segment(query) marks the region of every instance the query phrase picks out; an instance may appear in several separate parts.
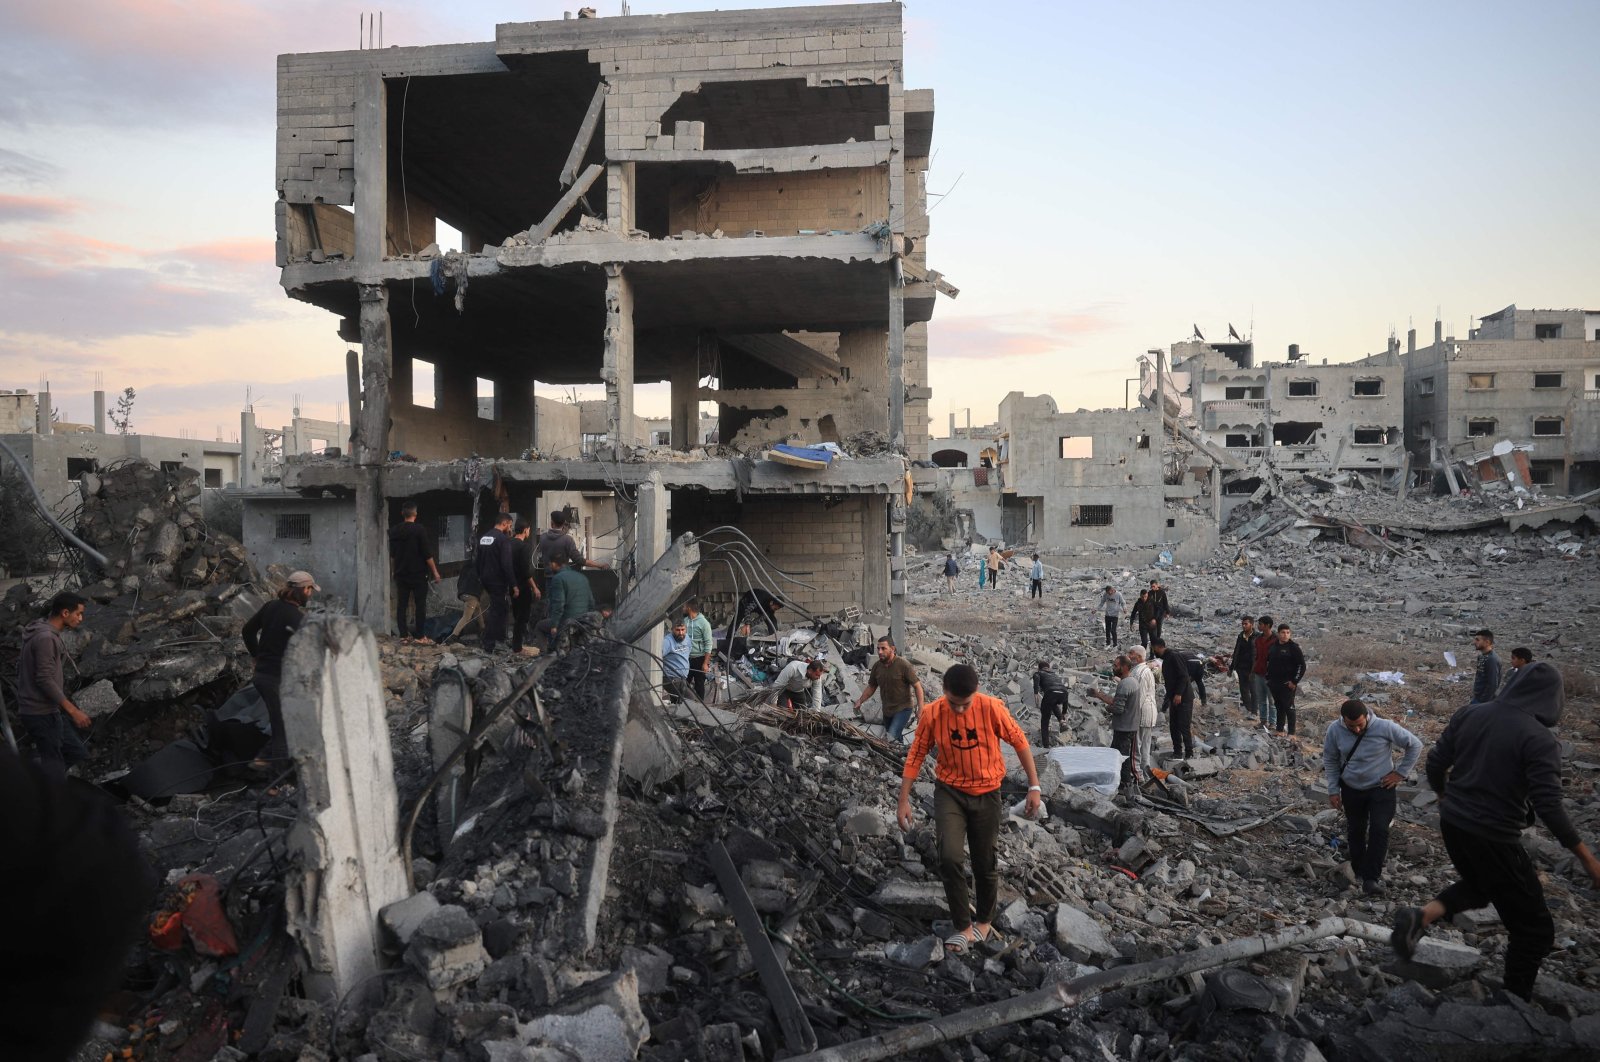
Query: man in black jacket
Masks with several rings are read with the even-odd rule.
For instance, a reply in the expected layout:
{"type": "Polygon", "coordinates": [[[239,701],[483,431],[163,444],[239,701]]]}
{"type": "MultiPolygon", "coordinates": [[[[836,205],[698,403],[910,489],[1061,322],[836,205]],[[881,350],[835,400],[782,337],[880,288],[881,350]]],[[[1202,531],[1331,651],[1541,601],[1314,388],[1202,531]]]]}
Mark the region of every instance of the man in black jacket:
{"type": "Polygon", "coordinates": [[[1152,639],[1150,650],[1160,659],[1164,692],[1163,697],[1169,720],[1169,730],[1175,756],[1186,759],[1194,755],[1192,724],[1194,696],[1188,665],[1181,653],[1168,647],[1162,638],[1152,639]]]}
{"type": "Polygon", "coordinates": [[[254,661],[253,685],[262,698],[272,729],[272,735],[250,767],[259,774],[279,768],[289,755],[281,706],[280,686],[283,657],[289,640],[303,621],[306,606],[314,593],[320,590],[309,571],[296,571],[289,576],[286,585],[274,600],[267,602],[242,626],[241,635],[245,649],[254,661]]]}
{"type": "Polygon", "coordinates": [[[543,596],[534,577],[534,544],[531,538],[531,525],[526,521],[517,521],[512,538],[512,555],[515,584],[517,592],[512,602],[512,620],[510,644],[512,652],[520,652],[523,648],[525,634],[532,618],[533,604],[543,596]]]}
{"type": "Polygon", "coordinates": [[[1255,632],[1252,618],[1247,615],[1241,617],[1241,633],[1237,636],[1230,662],[1230,670],[1238,679],[1241,703],[1247,719],[1253,717],[1256,712],[1252,675],[1255,653],[1255,632]]]}
{"type": "Polygon", "coordinates": [[[1170,614],[1170,606],[1167,594],[1161,583],[1156,579],[1151,579],[1149,585],[1149,599],[1153,617],[1152,633],[1154,637],[1160,638],[1164,637],[1163,631],[1165,618],[1170,614]]]}
{"type": "Polygon", "coordinates": [[[1266,679],[1276,712],[1276,732],[1292,735],[1296,734],[1296,715],[1295,702],[1297,690],[1306,670],[1305,658],[1301,649],[1292,639],[1292,632],[1288,624],[1280,624],[1277,629],[1277,638],[1268,648],[1266,667],[1266,679]]]}
{"type": "Polygon", "coordinates": [[[1530,663],[1522,676],[1496,699],[1457,710],[1426,759],[1428,782],[1440,796],[1440,834],[1460,879],[1421,908],[1404,908],[1396,914],[1392,943],[1398,955],[1409,960],[1427,924],[1493,903],[1508,933],[1504,980],[1506,991],[1530,999],[1538,968],[1554,944],[1554,925],[1537,872],[1520,839],[1533,811],[1562,845],[1574,853],[1595,885],[1600,886],[1600,862],[1580,839],[1563,806],[1559,744],[1551,730],[1563,708],[1562,675],[1547,662],[1530,663]]]}
{"type": "Polygon", "coordinates": [[[427,531],[417,522],[418,508],[414,502],[406,502],[401,509],[402,522],[389,530],[390,555],[396,591],[397,635],[404,639],[410,636],[425,644],[431,644],[425,635],[430,575],[432,583],[438,583],[441,578],[427,531]],[[407,626],[407,615],[414,601],[414,624],[407,626]]]}
{"type": "Polygon", "coordinates": [[[1058,722],[1064,722],[1067,699],[1067,687],[1061,677],[1051,670],[1048,660],[1040,660],[1033,678],[1033,691],[1038,701],[1041,720],[1040,747],[1050,747],[1053,743],[1051,736],[1050,721],[1053,712],[1058,722]]]}
{"type": "Polygon", "coordinates": [[[490,652],[506,636],[512,599],[520,596],[515,573],[512,543],[509,533],[513,520],[509,513],[501,512],[489,532],[480,537],[475,559],[476,571],[489,597],[489,603],[482,640],[482,649],[490,652]]]}

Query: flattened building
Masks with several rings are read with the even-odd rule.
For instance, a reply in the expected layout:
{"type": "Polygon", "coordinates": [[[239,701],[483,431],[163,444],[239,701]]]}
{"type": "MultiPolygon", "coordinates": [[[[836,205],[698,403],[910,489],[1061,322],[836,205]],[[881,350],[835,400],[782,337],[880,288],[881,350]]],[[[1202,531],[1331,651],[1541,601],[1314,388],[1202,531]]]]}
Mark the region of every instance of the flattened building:
{"type": "MultiPolygon", "coordinates": [[[[355,493],[358,612],[374,626],[387,623],[386,528],[403,496],[443,513],[496,501],[533,516],[546,490],[608,490],[616,494],[619,526],[632,529],[641,483],[669,492],[672,533],[739,525],[774,564],[810,586],[791,585],[796,602],[819,614],[851,604],[898,620],[907,459],[927,457],[926,328],[937,291],[955,292],[926,267],[926,174],[932,130],[932,92],[905,90],[899,3],[500,24],[492,42],[280,56],[278,64],[277,246],[284,290],[337,316],[342,337],[361,348],[349,364],[355,424],[348,458],[291,466],[285,486],[355,493]],[[539,383],[605,385],[607,428],[595,460],[550,454],[533,401],[539,383]],[[700,449],[699,404],[716,403],[718,440],[752,456],[775,441],[835,441],[859,455],[816,473],[700,449]],[[651,460],[625,445],[639,383],[670,384],[672,460],[651,460]],[[460,231],[465,253],[437,251],[440,224],[460,231]]],[[[739,589],[736,570],[708,565],[701,587],[716,602],[739,589]]],[[[649,549],[624,551],[624,575],[651,560],[661,538],[653,528],[649,549]]]]}

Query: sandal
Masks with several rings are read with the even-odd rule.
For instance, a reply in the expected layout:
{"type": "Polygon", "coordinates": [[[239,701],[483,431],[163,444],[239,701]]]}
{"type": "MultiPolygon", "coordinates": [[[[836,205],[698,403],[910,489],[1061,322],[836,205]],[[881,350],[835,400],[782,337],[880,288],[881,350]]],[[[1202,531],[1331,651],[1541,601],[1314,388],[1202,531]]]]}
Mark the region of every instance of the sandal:
{"type": "Polygon", "coordinates": [[[981,937],[977,936],[973,927],[969,925],[966,929],[954,932],[944,940],[944,946],[948,954],[963,955],[973,946],[980,941],[981,937]]]}
{"type": "Polygon", "coordinates": [[[976,943],[982,944],[991,943],[1004,946],[1005,938],[997,928],[991,923],[987,928],[980,928],[974,924],[973,929],[976,943]]]}

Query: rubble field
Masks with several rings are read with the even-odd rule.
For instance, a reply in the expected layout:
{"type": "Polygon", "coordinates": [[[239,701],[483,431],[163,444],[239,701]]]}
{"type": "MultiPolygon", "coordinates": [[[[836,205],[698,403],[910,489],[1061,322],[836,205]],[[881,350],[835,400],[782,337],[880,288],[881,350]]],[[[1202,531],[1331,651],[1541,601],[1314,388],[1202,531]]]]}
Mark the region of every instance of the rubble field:
{"type": "MultiPolygon", "coordinates": [[[[1563,669],[1569,693],[1561,736],[1570,811],[1585,838],[1597,824],[1596,674],[1587,636],[1600,618],[1595,539],[1573,529],[1428,531],[1407,537],[1313,525],[1269,502],[1207,563],[1160,568],[1112,564],[1120,556],[1049,557],[1044,599],[1031,602],[1019,571],[980,591],[972,556],[953,594],[936,573],[943,555],[910,558],[909,655],[933,696],[943,667],[969,661],[1037,739],[1028,676],[1046,658],[1072,684],[1061,745],[1107,746],[1111,734],[1089,687],[1111,688],[1096,598],[1108,582],[1131,601],[1150,577],[1162,579],[1174,605],[1164,635],[1182,650],[1225,655],[1244,613],[1290,622],[1309,659],[1295,739],[1256,730],[1227,675],[1208,674],[1193,759],[1173,762],[1162,721],[1156,759],[1169,773],[1130,799],[1100,794],[1036,746],[1048,815],[1035,822],[1014,815],[1001,831],[1000,940],[959,957],[943,953],[944,899],[935,864],[931,766],[913,791],[918,819],[907,835],[893,821],[902,750],[887,743],[870,700],[865,720],[848,711],[870,635],[834,637],[833,706],[797,715],[736,699],[664,704],[628,651],[597,630],[559,655],[535,659],[378,639],[413,896],[383,912],[390,966],[333,1000],[314,998],[281,920],[299,793],[218,777],[207,791],[124,805],[168,891],[198,874],[214,880],[236,947],[141,943],[81,1058],[186,1059],[738,1060],[796,1056],[953,1059],[1591,1058],[1600,1028],[1600,936],[1582,869],[1540,828],[1526,834],[1557,920],[1558,941],[1530,1005],[1498,991],[1505,940],[1491,909],[1433,929],[1413,962],[1400,963],[1385,941],[1396,906],[1422,903],[1451,880],[1432,794],[1418,776],[1403,787],[1381,896],[1352,890],[1339,814],[1327,805],[1320,762],[1322,732],[1350,694],[1431,741],[1471,690],[1471,630],[1493,627],[1502,659],[1521,644],[1563,669]],[[987,1012],[988,1026],[894,1050],[936,1016],[987,1012]],[[1288,934],[1300,943],[1211,963],[1211,948],[1288,934]],[[1083,995],[1012,1022],[1001,1018],[1051,986],[1083,995]],[[476,720],[488,728],[457,769],[445,760],[476,720]],[[608,803],[607,750],[620,740],[623,772],[608,803]],[[602,721],[620,697],[628,723],[618,736],[602,721]],[[827,1050],[878,1036],[881,1052],[827,1050]],[[591,946],[582,923],[597,906],[591,946]]],[[[108,779],[161,749],[245,680],[236,628],[266,587],[204,530],[159,550],[159,510],[95,599],[77,654],[80,684],[106,682],[118,702],[96,728],[94,776],[108,779]],[[177,654],[193,655],[170,691],[153,687],[177,654]]],[[[1012,803],[1025,795],[1020,767],[1005,783],[1012,803]]]]}

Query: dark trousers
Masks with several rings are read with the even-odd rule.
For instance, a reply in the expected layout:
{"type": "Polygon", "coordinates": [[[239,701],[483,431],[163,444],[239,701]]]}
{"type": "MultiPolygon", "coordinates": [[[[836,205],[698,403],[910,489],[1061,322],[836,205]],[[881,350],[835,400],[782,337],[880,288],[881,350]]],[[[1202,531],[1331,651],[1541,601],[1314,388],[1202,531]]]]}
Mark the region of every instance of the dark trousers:
{"type": "Polygon", "coordinates": [[[531,590],[525,585],[520,588],[518,596],[511,600],[511,615],[510,646],[513,651],[521,651],[535,602],[531,590]]]}
{"type": "Polygon", "coordinates": [[[1296,733],[1295,689],[1290,687],[1286,682],[1269,682],[1268,684],[1276,714],[1275,730],[1293,735],[1296,733]]]}
{"type": "Polygon", "coordinates": [[[1152,636],[1155,638],[1163,638],[1164,617],[1154,619],[1153,623],[1152,636]]]}
{"type": "Polygon", "coordinates": [[[64,779],[68,766],[87,761],[90,752],[65,713],[58,709],[47,714],[21,714],[19,718],[23,727],[33,740],[35,759],[44,774],[57,779],[64,779]]]}
{"type": "Polygon", "coordinates": [[[1042,746],[1049,747],[1053,744],[1051,736],[1050,721],[1053,713],[1058,723],[1064,723],[1066,707],[1066,692],[1048,692],[1041,693],[1040,708],[1041,725],[1040,740],[1042,746]]]}
{"type": "Polygon", "coordinates": [[[1169,718],[1169,731],[1175,756],[1186,759],[1194,756],[1194,747],[1191,729],[1192,725],[1193,706],[1192,694],[1185,697],[1182,704],[1174,704],[1169,700],[1167,707],[1169,718]]]}
{"type": "Polygon", "coordinates": [[[1387,851],[1390,827],[1397,807],[1397,790],[1380,786],[1367,789],[1355,789],[1341,784],[1341,803],[1347,819],[1351,868],[1362,882],[1380,880],[1387,851]]]}
{"type": "Polygon", "coordinates": [[[998,584],[999,570],[994,568],[988,568],[989,588],[992,589],[996,588],[998,584]]]}
{"type": "Polygon", "coordinates": [[[486,589],[489,602],[481,644],[485,652],[494,649],[497,644],[506,639],[509,623],[511,600],[509,588],[486,589]]]}
{"type": "Polygon", "coordinates": [[[1191,680],[1196,692],[1199,704],[1203,706],[1207,704],[1208,700],[1204,685],[1204,667],[1202,666],[1197,673],[1191,672],[1191,680]]]}
{"type": "Polygon", "coordinates": [[[1148,621],[1139,621],[1138,625],[1139,629],[1139,637],[1141,646],[1148,647],[1153,634],[1153,629],[1151,625],[1148,621]]]}
{"type": "Polygon", "coordinates": [[[663,680],[663,690],[672,700],[681,700],[687,698],[689,690],[686,678],[678,676],[665,676],[663,680]]]}
{"type": "Polygon", "coordinates": [[[940,855],[939,865],[954,930],[961,933],[971,925],[973,916],[966,875],[965,857],[969,849],[976,894],[976,921],[987,924],[993,920],[997,905],[999,879],[996,846],[1002,812],[1000,789],[977,795],[965,793],[938,782],[935,789],[934,815],[940,855]]]}
{"type": "Polygon", "coordinates": [[[710,659],[710,653],[697,656],[691,656],[689,660],[690,668],[688,680],[697,697],[703,701],[705,697],[708,670],[710,659]]]}
{"type": "Polygon", "coordinates": [[[288,758],[286,735],[280,695],[280,675],[256,674],[251,683],[261,696],[270,721],[272,732],[266,744],[258,754],[258,758],[265,761],[280,761],[288,758]]]}
{"type": "Polygon", "coordinates": [[[1042,598],[1042,579],[1030,579],[1030,599],[1035,598],[1042,598]]]}
{"type": "Polygon", "coordinates": [[[1113,731],[1111,747],[1126,756],[1122,763],[1119,788],[1123,790],[1131,789],[1136,774],[1137,760],[1137,731],[1113,731]]]}
{"type": "Polygon", "coordinates": [[[1250,672],[1235,672],[1239,686],[1239,693],[1242,707],[1247,716],[1255,713],[1254,694],[1254,686],[1250,672]]]}
{"type": "Polygon", "coordinates": [[[1119,617],[1115,615],[1105,615],[1104,620],[1106,640],[1104,645],[1111,647],[1116,645],[1118,638],[1118,629],[1119,617]]]}
{"type": "Polygon", "coordinates": [[[1505,990],[1528,1000],[1542,961],[1554,946],[1554,924],[1533,862],[1521,843],[1489,840],[1446,822],[1441,822],[1441,832],[1447,852],[1460,878],[1436,897],[1444,907],[1446,919],[1460,912],[1493,904],[1508,932],[1504,977],[1505,990]]]}
{"type": "Polygon", "coordinates": [[[426,577],[413,580],[396,580],[397,616],[396,620],[397,634],[402,637],[409,636],[419,638],[424,636],[429,585],[426,577]],[[408,627],[406,618],[412,602],[414,602],[415,624],[408,627]]]}

